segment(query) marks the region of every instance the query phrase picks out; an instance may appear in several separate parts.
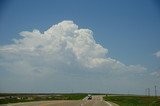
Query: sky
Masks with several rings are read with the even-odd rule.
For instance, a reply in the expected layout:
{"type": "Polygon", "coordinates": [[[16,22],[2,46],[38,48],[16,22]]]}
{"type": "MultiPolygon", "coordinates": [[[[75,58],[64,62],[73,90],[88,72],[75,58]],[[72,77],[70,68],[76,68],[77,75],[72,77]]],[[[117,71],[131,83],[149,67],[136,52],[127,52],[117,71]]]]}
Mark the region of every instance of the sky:
{"type": "Polygon", "coordinates": [[[160,2],[157,0],[107,0],[100,1],[96,0],[1,0],[0,3],[0,92],[73,92],[80,92],[113,93],[122,93],[145,94],[145,88],[150,88],[153,95],[154,95],[154,86],[157,86],[158,93],[160,96],[160,25],[160,2]]]}

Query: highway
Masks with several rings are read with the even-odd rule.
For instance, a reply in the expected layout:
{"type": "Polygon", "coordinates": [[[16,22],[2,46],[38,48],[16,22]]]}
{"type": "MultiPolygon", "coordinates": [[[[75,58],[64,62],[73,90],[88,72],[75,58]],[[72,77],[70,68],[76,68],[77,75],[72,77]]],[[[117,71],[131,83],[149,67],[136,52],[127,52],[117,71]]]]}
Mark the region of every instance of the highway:
{"type": "Polygon", "coordinates": [[[103,95],[98,95],[96,96],[92,96],[92,100],[87,100],[87,98],[85,98],[82,100],[61,100],[45,101],[32,102],[18,103],[9,104],[1,105],[2,106],[117,106],[119,105],[109,102],[103,100],[103,95]]]}

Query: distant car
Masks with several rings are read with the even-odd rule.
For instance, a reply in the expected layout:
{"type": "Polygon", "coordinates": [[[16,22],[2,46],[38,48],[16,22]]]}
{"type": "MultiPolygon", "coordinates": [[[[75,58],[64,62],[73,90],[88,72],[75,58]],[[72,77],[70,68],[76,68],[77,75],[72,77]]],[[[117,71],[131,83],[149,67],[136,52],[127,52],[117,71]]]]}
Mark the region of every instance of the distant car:
{"type": "Polygon", "coordinates": [[[87,96],[88,100],[91,100],[93,98],[91,97],[93,96],[89,95],[87,96]]]}

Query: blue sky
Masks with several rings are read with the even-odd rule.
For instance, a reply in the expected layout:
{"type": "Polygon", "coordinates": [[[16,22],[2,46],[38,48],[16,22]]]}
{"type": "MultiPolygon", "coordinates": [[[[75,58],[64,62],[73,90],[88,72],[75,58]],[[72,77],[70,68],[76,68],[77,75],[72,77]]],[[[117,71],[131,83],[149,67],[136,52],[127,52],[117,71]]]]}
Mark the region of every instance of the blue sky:
{"type": "MultiPolygon", "coordinates": [[[[159,82],[160,78],[158,77],[149,76],[150,73],[160,70],[160,58],[157,58],[154,54],[160,50],[160,2],[157,0],[106,0],[101,1],[91,0],[13,0],[15,1],[7,0],[3,0],[0,4],[0,43],[1,47],[7,45],[15,43],[11,39],[22,39],[22,37],[18,34],[23,31],[32,31],[33,29],[37,29],[42,33],[52,26],[65,20],[72,20],[79,28],[83,28],[92,30],[95,41],[104,47],[108,49],[109,53],[107,53],[107,56],[113,59],[115,59],[127,65],[140,65],[147,68],[147,74],[140,78],[145,79],[141,82],[145,82],[144,80],[149,80],[150,84],[146,85],[139,89],[137,88],[135,93],[140,93],[142,94],[145,88],[154,86],[156,84],[160,84],[159,82]]],[[[4,73],[5,77],[1,79],[0,83],[12,83],[5,79],[13,74],[8,71],[1,71],[6,70],[4,66],[0,65],[1,75],[0,73],[1,78],[4,73]]],[[[12,92],[16,92],[16,90],[8,89],[9,85],[1,84],[3,86],[0,90],[7,92],[7,90],[12,92]]],[[[113,85],[110,89],[113,89],[118,92],[126,92],[124,91],[115,89],[113,85]]],[[[43,91],[50,92],[49,88],[45,88],[43,91]]],[[[132,82],[137,78],[136,74],[131,81],[132,82]]],[[[81,88],[87,91],[84,87],[87,83],[81,88]]],[[[19,90],[23,92],[25,87],[19,90]]],[[[95,91],[101,88],[95,87],[95,91]]],[[[78,88],[75,83],[75,92],[77,88],[78,88]]],[[[17,80],[14,76],[11,79],[17,80]]],[[[127,93],[129,87],[125,89],[127,93]]],[[[0,56],[4,59],[2,53],[0,56]]],[[[135,84],[137,87],[141,85],[135,84]]],[[[89,79],[93,81],[95,79],[89,79]]],[[[63,85],[62,88],[66,88],[63,85]]],[[[41,90],[37,90],[38,93],[41,90]]],[[[110,80],[114,82],[111,78],[110,80]]]]}

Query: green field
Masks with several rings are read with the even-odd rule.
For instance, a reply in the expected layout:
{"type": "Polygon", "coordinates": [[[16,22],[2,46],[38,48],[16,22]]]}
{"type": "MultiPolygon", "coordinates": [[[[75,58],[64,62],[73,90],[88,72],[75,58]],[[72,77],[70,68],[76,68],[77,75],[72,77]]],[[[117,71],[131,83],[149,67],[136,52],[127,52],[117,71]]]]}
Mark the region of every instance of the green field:
{"type": "Polygon", "coordinates": [[[3,99],[1,98],[0,100],[0,104],[16,103],[21,102],[25,102],[38,101],[53,100],[78,100],[82,99],[88,95],[86,94],[44,94],[46,95],[42,94],[44,95],[40,94],[10,94],[4,95],[6,94],[1,94],[0,97],[2,97],[6,97],[3,99]]]}
{"type": "Polygon", "coordinates": [[[114,95],[110,96],[112,95],[106,95],[104,98],[105,100],[113,102],[120,105],[121,106],[160,106],[160,97],[156,97],[150,96],[151,97],[147,96],[112,96],[114,95]]]}

